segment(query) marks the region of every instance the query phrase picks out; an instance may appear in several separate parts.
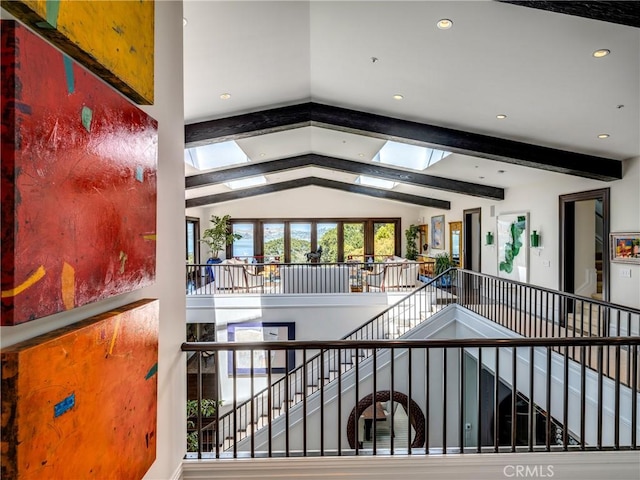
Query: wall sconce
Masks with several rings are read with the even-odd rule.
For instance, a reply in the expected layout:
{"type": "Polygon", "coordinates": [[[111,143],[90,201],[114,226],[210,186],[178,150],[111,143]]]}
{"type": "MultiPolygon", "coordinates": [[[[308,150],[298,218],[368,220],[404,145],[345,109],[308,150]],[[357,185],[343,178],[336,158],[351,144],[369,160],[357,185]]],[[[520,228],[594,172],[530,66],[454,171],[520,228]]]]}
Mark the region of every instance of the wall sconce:
{"type": "Polygon", "coordinates": [[[493,245],[494,241],[494,236],[492,232],[487,232],[486,237],[486,245],[493,245]]]}
{"type": "Polygon", "coordinates": [[[540,236],[535,229],[533,231],[530,237],[530,244],[531,248],[538,248],[540,245],[540,236]]]}

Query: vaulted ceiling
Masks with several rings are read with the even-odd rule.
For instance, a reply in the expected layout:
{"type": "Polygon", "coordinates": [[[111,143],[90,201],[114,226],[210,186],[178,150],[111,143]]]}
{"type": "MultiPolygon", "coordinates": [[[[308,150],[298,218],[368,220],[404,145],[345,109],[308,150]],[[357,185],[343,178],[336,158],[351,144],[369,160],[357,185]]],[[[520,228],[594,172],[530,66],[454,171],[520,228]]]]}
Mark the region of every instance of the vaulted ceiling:
{"type": "Polygon", "coordinates": [[[234,2],[184,1],[185,139],[187,148],[234,139],[250,161],[239,166],[203,171],[186,166],[186,207],[205,205],[311,185],[445,209],[457,194],[501,200],[509,187],[564,174],[609,181],[623,177],[622,159],[640,155],[640,38],[638,2],[560,2],[423,1],[411,2],[234,2]],[[371,161],[387,140],[443,149],[454,153],[422,172],[371,161]],[[360,174],[400,182],[392,191],[353,184],[360,174]],[[232,191],[223,183],[262,174],[268,184],[232,191]],[[436,25],[440,19],[451,19],[453,28],[441,31],[436,25]],[[596,59],[594,51],[607,48],[609,55],[596,59]]]}

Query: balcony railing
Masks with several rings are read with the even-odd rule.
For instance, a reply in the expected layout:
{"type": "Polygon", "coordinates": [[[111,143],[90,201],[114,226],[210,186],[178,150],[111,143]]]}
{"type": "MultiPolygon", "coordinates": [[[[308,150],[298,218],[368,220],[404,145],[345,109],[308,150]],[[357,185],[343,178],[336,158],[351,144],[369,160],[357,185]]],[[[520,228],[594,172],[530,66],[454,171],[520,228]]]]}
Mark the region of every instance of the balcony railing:
{"type": "Polygon", "coordinates": [[[233,259],[224,263],[210,264],[187,265],[186,290],[187,295],[210,295],[252,293],[267,294],[306,294],[375,292],[382,291],[390,292],[397,291],[408,292],[423,284],[419,280],[420,275],[429,264],[416,262],[384,262],[372,263],[351,261],[342,263],[281,263],[276,261],[268,263],[246,263],[242,260],[233,259]]]}
{"type": "Polygon", "coordinates": [[[425,453],[455,451],[513,451],[525,446],[528,450],[582,448],[636,448],[639,370],[638,357],[640,311],[476,273],[451,270],[422,287],[345,337],[343,341],[242,344],[185,343],[182,350],[196,353],[197,367],[201,370],[203,351],[217,367],[221,350],[229,356],[234,399],[231,411],[204,425],[198,418],[198,457],[215,456],[392,453],[425,453]],[[524,339],[392,341],[429,319],[432,314],[452,303],[457,303],[527,337],[547,337],[524,339]],[[377,445],[378,412],[383,411],[392,433],[397,403],[403,405],[407,441],[395,444],[394,436],[377,445]],[[273,353],[285,349],[295,351],[295,363],[285,354],[284,374],[275,374],[273,353]],[[363,432],[353,425],[361,420],[373,429],[372,443],[362,440],[363,432]],[[239,360],[252,373],[244,377],[235,375],[239,360]],[[469,428],[468,414],[477,408],[476,427],[469,428]],[[510,404],[505,406],[505,394],[511,390],[510,404]],[[255,385],[266,380],[267,388],[260,390],[255,385]],[[464,364],[475,363],[474,375],[464,364]],[[476,439],[474,445],[469,444],[470,431],[476,439]],[[247,400],[240,400],[239,389],[244,391],[247,400]],[[475,398],[469,398],[470,387],[476,392],[475,398]],[[419,434],[422,430],[425,437],[421,445],[419,434]],[[485,392],[494,391],[492,399],[485,392]]]}

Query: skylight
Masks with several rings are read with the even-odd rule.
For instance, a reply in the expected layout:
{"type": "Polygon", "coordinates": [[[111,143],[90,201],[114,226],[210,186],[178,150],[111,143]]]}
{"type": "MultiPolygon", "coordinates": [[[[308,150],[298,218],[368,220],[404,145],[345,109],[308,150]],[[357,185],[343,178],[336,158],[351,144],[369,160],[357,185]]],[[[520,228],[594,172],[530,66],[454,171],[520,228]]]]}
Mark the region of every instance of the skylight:
{"type": "Polygon", "coordinates": [[[355,183],[358,183],[367,186],[379,188],[390,189],[394,188],[398,184],[392,181],[366,176],[361,175],[356,178],[355,183]]]}
{"type": "Polygon", "coordinates": [[[396,166],[417,170],[423,170],[433,165],[444,158],[448,156],[451,152],[417,146],[409,144],[387,141],[374,158],[373,161],[396,166]]]}
{"type": "Polygon", "coordinates": [[[223,167],[236,164],[245,163],[249,161],[248,157],[236,143],[235,141],[229,141],[227,142],[217,143],[186,149],[185,150],[185,163],[194,167],[200,170],[205,170],[223,167]]]}
{"type": "Polygon", "coordinates": [[[236,189],[240,189],[265,184],[267,183],[266,177],[261,175],[260,176],[252,177],[247,178],[224,183],[228,187],[234,190],[236,189]]]}

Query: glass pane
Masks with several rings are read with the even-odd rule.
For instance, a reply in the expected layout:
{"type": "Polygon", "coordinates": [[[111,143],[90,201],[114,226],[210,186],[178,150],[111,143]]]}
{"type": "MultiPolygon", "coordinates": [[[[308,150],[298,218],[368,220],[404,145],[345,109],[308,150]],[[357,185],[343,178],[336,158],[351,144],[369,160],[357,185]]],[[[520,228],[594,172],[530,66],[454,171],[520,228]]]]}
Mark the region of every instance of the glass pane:
{"type": "MultiPolygon", "coordinates": [[[[305,263],[307,260],[305,255],[311,251],[311,223],[290,223],[290,247],[291,251],[290,253],[291,263],[305,263]]],[[[324,251],[322,256],[324,258],[324,251]]]]}
{"type": "Polygon", "coordinates": [[[337,236],[337,223],[318,223],[316,227],[317,229],[317,241],[318,247],[322,247],[322,255],[321,260],[322,262],[333,263],[338,261],[337,248],[338,237],[337,236]]]}
{"type": "Polygon", "coordinates": [[[186,249],[187,257],[186,259],[188,264],[195,264],[195,241],[196,243],[195,234],[195,224],[191,221],[187,221],[186,227],[187,229],[187,236],[186,234],[187,242],[186,249]]]}
{"type": "Polygon", "coordinates": [[[280,261],[284,261],[284,223],[265,223],[263,226],[264,261],[265,263],[276,260],[280,261]]]}
{"type": "Polygon", "coordinates": [[[344,248],[344,259],[348,260],[350,255],[353,260],[364,261],[364,223],[344,223],[344,234],[343,238],[344,248]]]}
{"type": "Polygon", "coordinates": [[[243,259],[247,258],[251,260],[254,254],[254,227],[252,223],[234,223],[232,226],[232,230],[234,234],[238,234],[242,236],[239,240],[234,240],[232,248],[232,256],[243,259]]]}
{"type": "Polygon", "coordinates": [[[379,262],[384,261],[384,259],[395,254],[395,223],[374,223],[374,261],[379,262]]]}

